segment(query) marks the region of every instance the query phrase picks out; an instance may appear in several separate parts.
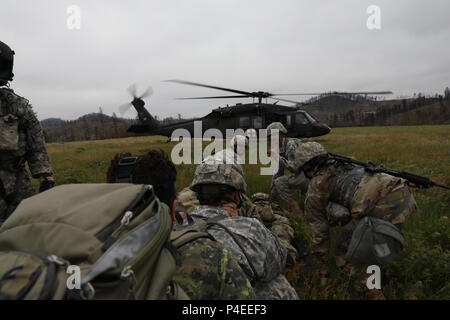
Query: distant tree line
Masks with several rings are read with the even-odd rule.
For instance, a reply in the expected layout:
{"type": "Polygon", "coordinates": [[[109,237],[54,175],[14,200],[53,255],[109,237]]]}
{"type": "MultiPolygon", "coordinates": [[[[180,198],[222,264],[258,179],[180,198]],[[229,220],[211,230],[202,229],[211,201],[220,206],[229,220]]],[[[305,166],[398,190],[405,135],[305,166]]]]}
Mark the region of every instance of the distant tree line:
{"type": "MultiPolygon", "coordinates": [[[[63,120],[54,118],[46,119],[41,122],[46,140],[46,142],[66,142],[86,140],[98,140],[120,138],[132,136],[136,134],[127,132],[130,125],[139,123],[139,119],[130,119],[120,118],[114,113],[110,116],[104,114],[101,107],[98,112],[84,115],[75,120],[63,120]]],[[[178,114],[177,118],[169,117],[159,120],[161,125],[163,125],[185,120],[178,114]]],[[[155,116],[157,120],[159,119],[155,116]]]]}
{"type": "Polygon", "coordinates": [[[447,87],[443,95],[438,95],[426,97],[421,94],[414,94],[415,98],[398,100],[394,103],[387,101],[382,104],[374,110],[358,110],[353,109],[346,112],[338,113],[328,113],[325,120],[332,127],[362,126],[385,125],[420,124],[430,124],[447,123],[450,116],[450,91],[447,87]],[[433,108],[429,108],[425,111],[420,109],[433,105],[433,108]]]}

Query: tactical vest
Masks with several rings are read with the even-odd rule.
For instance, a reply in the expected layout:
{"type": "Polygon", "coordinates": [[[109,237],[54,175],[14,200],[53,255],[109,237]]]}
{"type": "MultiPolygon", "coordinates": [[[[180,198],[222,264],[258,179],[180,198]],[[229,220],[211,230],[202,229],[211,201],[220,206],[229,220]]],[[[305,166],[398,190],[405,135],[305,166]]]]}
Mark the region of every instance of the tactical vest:
{"type": "Polygon", "coordinates": [[[12,113],[9,107],[9,104],[6,98],[7,90],[10,89],[0,88],[0,151],[17,151],[19,148],[19,117],[12,113]]]}
{"type": "Polygon", "coordinates": [[[361,180],[365,172],[364,168],[360,167],[352,167],[349,171],[345,172],[338,172],[334,167],[333,170],[337,178],[336,185],[333,191],[331,196],[330,201],[335,202],[347,208],[350,208],[352,199],[361,180]]]}

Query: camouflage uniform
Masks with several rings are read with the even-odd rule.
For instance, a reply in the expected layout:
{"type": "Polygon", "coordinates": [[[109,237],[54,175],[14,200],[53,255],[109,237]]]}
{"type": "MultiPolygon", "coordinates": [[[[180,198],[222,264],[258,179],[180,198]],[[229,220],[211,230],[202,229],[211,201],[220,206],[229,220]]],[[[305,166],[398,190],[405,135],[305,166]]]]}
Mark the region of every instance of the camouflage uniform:
{"type": "MultiPolygon", "coordinates": [[[[268,194],[258,193],[253,201],[245,194],[241,192],[241,200],[242,202],[238,212],[240,216],[255,218],[262,222],[266,228],[276,235],[287,250],[288,254],[287,264],[288,266],[293,264],[298,256],[296,249],[290,244],[294,239],[294,230],[290,224],[289,219],[285,216],[286,214],[283,209],[275,204],[270,202],[268,194]]],[[[178,195],[178,210],[183,211],[192,212],[200,205],[195,192],[186,186],[178,195]]]]}
{"type": "Polygon", "coordinates": [[[194,241],[190,242],[178,249],[180,265],[177,269],[173,279],[177,282],[192,300],[236,300],[255,299],[254,291],[246,275],[236,261],[230,254],[228,250],[215,241],[205,238],[201,238],[194,241]]]}
{"type": "Polygon", "coordinates": [[[299,189],[306,193],[308,187],[309,179],[305,177],[302,171],[300,171],[299,164],[296,156],[297,152],[301,147],[302,143],[301,139],[291,138],[285,138],[284,142],[280,149],[279,159],[280,159],[278,172],[272,177],[272,187],[276,193],[280,196],[281,199],[287,202],[295,200],[291,190],[294,189],[299,189]],[[285,168],[291,172],[290,174],[284,175],[285,168]]]}
{"type": "Polygon", "coordinates": [[[31,183],[27,172],[25,168],[25,162],[27,162],[33,178],[38,178],[42,175],[52,176],[52,170],[50,162],[45,146],[44,138],[41,126],[28,101],[14,93],[13,90],[6,88],[0,88],[0,203],[0,220],[8,216],[22,200],[35,194],[35,190],[31,183]]]}
{"type": "Polygon", "coordinates": [[[294,289],[281,273],[285,265],[286,259],[286,250],[274,235],[265,228],[262,223],[255,219],[246,217],[229,217],[225,211],[217,207],[207,206],[200,206],[191,213],[191,217],[195,219],[204,219],[206,220],[219,217],[224,218],[218,222],[232,232],[233,236],[223,228],[219,226],[213,225],[208,228],[208,233],[213,236],[215,240],[222,244],[236,259],[251,281],[255,283],[256,297],[259,299],[299,299],[294,289]],[[235,238],[239,243],[235,242],[235,238]]]}
{"type": "Polygon", "coordinates": [[[365,172],[363,168],[351,165],[329,161],[327,166],[317,172],[311,180],[305,202],[305,211],[306,217],[312,228],[312,249],[317,258],[325,265],[329,251],[329,236],[330,222],[327,216],[327,206],[331,200],[345,207],[351,212],[343,229],[336,253],[336,264],[349,274],[355,276],[360,281],[366,281],[365,268],[352,266],[347,263],[344,258],[354,229],[361,218],[368,215],[385,219],[400,228],[416,208],[416,203],[405,180],[381,173],[371,174],[365,172]]]}
{"type": "Polygon", "coordinates": [[[287,264],[289,266],[295,263],[298,256],[297,251],[291,244],[295,237],[293,228],[290,223],[289,219],[286,217],[287,213],[279,206],[269,200],[269,195],[264,193],[256,193],[249,199],[247,195],[243,194],[241,195],[242,205],[239,212],[241,216],[256,218],[263,223],[265,227],[269,229],[272,233],[276,235],[287,250],[288,255],[287,264]]]}

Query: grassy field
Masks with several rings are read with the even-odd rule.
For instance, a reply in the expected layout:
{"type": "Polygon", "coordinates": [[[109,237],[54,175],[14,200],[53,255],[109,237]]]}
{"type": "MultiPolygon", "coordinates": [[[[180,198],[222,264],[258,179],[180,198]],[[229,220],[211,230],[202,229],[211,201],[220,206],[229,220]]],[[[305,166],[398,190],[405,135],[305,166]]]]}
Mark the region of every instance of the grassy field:
{"type": "MultiPolygon", "coordinates": [[[[419,209],[405,226],[404,232],[408,245],[398,260],[382,268],[382,283],[385,294],[390,299],[450,299],[450,192],[439,188],[433,188],[426,190],[414,190],[419,209]]],[[[393,169],[410,171],[418,174],[425,175],[442,184],[450,185],[450,125],[438,126],[366,127],[336,128],[328,135],[310,140],[321,142],[329,152],[355,157],[361,160],[370,160],[393,169]]],[[[151,149],[161,149],[170,155],[171,150],[175,143],[166,143],[166,137],[136,137],[121,139],[48,144],[48,150],[52,159],[57,184],[78,183],[94,183],[105,182],[107,169],[110,161],[117,152],[145,153],[151,149]]],[[[360,294],[349,289],[348,282],[340,273],[334,270],[330,286],[326,288],[318,288],[316,279],[313,275],[299,278],[293,281],[302,299],[360,299],[360,294]]],[[[259,191],[269,192],[271,176],[260,176],[258,165],[244,165],[249,194],[259,191]]],[[[178,165],[177,191],[190,184],[195,169],[194,165],[178,165]]],[[[303,244],[308,247],[305,235],[308,231],[308,226],[301,221],[296,221],[296,231],[303,244]]],[[[334,229],[333,235],[339,231],[334,229]]]]}

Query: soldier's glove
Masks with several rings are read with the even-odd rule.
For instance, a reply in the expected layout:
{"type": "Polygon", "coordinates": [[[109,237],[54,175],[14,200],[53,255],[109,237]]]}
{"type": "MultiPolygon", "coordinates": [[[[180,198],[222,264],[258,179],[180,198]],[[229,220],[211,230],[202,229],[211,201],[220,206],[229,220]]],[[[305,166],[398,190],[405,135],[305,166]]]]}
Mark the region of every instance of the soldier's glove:
{"type": "Polygon", "coordinates": [[[55,183],[54,179],[50,176],[46,177],[41,177],[40,182],[39,192],[41,193],[45,191],[54,187],[55,183]]]}
{"type": "Polygon", "coordinates": [[[342,226],[347,224],[351,219],[351,215],[348,209],[345,207],[333,202],[330,202],[327,207],[326,212],[327,210],[327,215],[328,221],[331,226],[338,226],[336,225],[342,226]]]}

